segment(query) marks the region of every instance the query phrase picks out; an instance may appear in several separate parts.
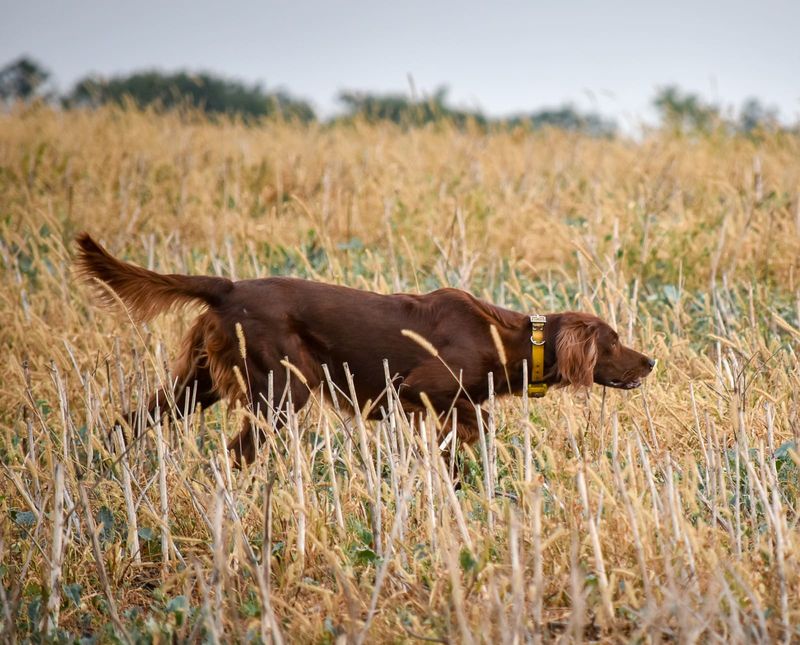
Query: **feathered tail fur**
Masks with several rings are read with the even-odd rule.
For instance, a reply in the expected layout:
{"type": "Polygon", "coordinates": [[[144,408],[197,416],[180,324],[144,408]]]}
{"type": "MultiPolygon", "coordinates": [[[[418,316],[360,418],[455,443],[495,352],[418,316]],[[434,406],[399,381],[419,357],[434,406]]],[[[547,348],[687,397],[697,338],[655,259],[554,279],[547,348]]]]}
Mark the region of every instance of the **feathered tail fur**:
{"type": "MultiPolygon", "coordinates": [[[[140,321],[147,321],[176,304],[184,305],[199,300],[212,307],[218,307],[224,298],[233,288],[233,282],[226,278],[211,276],[191,276],[176,274],[160,274],[116,259],[85,232],[76,237],[79,251],[76,263],[78,273],[87,279],[96,278],[110,287],[125,304],[134,318],[140,321]]],[[[104,303],[111,304],[116,300],[104,289],[100,294],[104,303]]]]}

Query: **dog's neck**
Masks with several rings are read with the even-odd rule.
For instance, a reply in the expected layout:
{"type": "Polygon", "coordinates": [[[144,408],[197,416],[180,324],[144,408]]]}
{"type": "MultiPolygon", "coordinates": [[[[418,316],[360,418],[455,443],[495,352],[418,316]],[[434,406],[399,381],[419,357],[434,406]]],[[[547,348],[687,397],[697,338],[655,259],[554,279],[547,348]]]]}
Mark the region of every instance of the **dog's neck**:
{"type": "MultiPolygon", "coordinates": [[[[524,376],[523,364],[527,363],[527,374],[531,374],[531,324],[529,315],[504,310],[504,322],[509,323],[499,330],[506,352],[507,362],[505,370],[498,359],[495,371],[497,383],[495,388],[498,393],[510,391],[519,395],[527,386],[524,376]]],[[[544,349],[544,382],[551,386],[559,382],[556,360],[556,340],[560,319],[560,314],[548,314],[544,329],[545,342],[544,349]]]]}

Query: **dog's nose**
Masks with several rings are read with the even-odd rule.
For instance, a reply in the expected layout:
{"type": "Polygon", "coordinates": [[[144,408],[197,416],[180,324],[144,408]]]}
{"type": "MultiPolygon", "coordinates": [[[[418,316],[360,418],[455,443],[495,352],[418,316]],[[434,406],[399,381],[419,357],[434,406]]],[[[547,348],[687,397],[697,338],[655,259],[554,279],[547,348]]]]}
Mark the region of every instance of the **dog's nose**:
{"type": "Polygon", "coordinates": [[[651,370],[655,367],[656,363],[656,360],[652,358],[647,358],[646,361],[649,368],[651,370]]]}

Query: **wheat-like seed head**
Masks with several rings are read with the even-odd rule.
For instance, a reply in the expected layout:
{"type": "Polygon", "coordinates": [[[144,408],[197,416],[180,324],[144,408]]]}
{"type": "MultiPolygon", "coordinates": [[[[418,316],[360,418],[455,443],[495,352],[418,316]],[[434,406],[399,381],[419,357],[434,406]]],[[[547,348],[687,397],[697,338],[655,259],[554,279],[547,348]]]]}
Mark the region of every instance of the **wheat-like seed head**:
{"type": "Polygon", "coordinates": [[[502,366],[505,367],[507,364],[507,359],[505,349],[496,326],[493,323],[490,327],[490,333],[500,360],[502,366]]]}
{"type": "Polygon", "coordinates": [[[235,330],[236,334],[239,344],[239,349],[242,359],[246,359],[246,345],[245,338],[242,326],[240,322],[235,323],[235,330]]]}
{"type": "Polygon", "coordinates": [[[245,380],[242,375],[241,371],[238,366],[233,366],[233,370],[237,381],[242,392],[247,396],[249,392],[245,380]]]}
{"type": "Polygon", "coordinates": [[[285,359],[281,359],[281,364],[285,367],[301,381],[304,385],[308,385],[308,381],[299,368],[289,361],[285,359]]]}
{"type": "Polygon", "coordinates": [[[434,357],[438,357],[439,355],[438,350],[426,339],[418,333],[408,329],[402,329],[401,334],[409,338],[422,347],[434,357]]]}

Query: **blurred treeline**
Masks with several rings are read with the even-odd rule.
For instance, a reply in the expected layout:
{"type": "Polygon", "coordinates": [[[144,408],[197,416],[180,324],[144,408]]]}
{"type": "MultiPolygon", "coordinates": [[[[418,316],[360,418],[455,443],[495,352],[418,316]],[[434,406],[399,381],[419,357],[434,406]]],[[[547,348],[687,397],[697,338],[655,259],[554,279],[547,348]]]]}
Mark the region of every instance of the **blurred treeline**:
{"type": "MultiPolygon", "coordinates": [[[[205,72],[193,73],[182,71],[171,73],[149,70],[106,78],[88,76],[80,80],[68,91],[60,94],[51,81],[51,73],[38,62],[28,57],[21,57],[0,68],[0,102],[37,101],[59,105],[65,109],[95,107],[108,103],[125,104],[162,109],[187,107],[200,110],[209,115],[230,115],[249,121],[276,117],[304,123],[320,120],[312,105],[282,89],[267,90],[259,84],[249,85],[236,80],[205,72]]],[[[593,112],[583,112],[568,104],[505,117],[490,117],[477,110],[460,109],[447,104],[447,88],[439,88],[429,97],[417,98],[402,94],[375,94],[344,90],[337,97],[343,108],[342,113],[325,121],[331,123],[365,120],[369,122],[388,121],[408,128],[443,121],[461,127],[538,129],[546,126],[603,137],[615,136],[618,129],[617,122],[593,112]]],[[[662,128],[689,133],[708,133],[721,130],[752,135],[762,130],[782,129],[776,110],[765,106],[754,97],[744,103],[737,115],[724,114],[722,109],[695,94],[684,92],[673,85],[659,89],[652,102],[660,117],[662,128]]]]}

